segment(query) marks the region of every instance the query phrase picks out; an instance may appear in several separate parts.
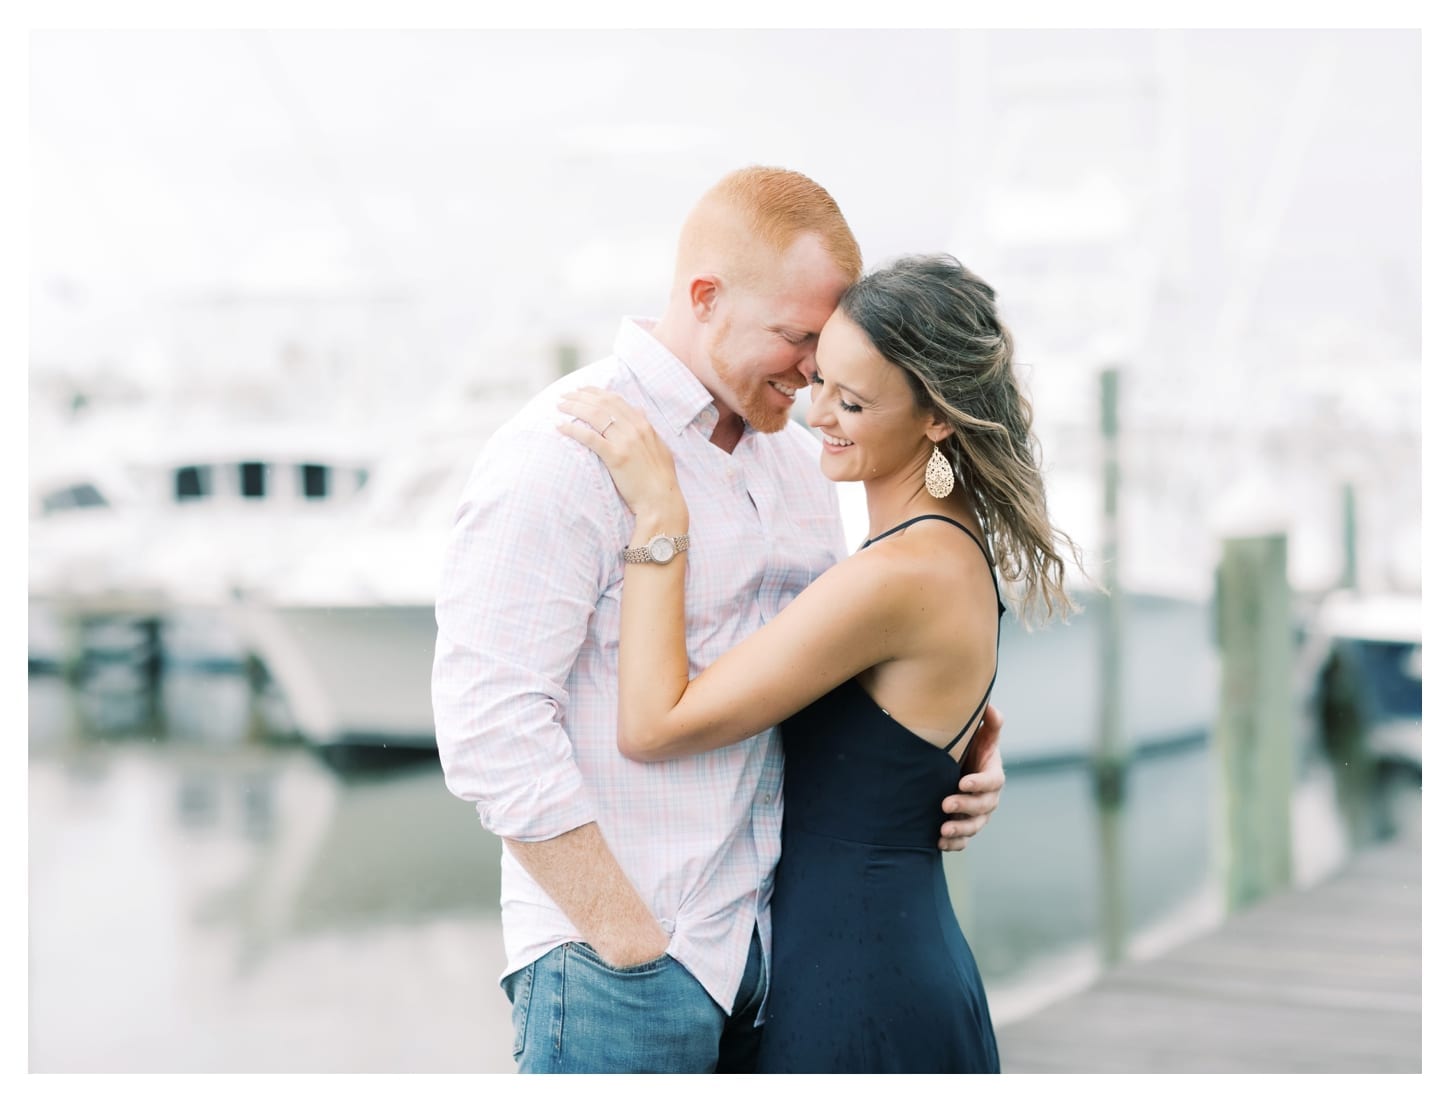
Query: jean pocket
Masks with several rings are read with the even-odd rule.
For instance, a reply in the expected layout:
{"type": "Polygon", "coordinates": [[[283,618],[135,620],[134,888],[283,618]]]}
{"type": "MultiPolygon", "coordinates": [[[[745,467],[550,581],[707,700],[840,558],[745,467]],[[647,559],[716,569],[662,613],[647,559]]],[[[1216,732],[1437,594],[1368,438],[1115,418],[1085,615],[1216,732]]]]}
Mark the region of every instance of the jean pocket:
{"type": "Polygon", "coordinates": [[[504,980],[505,989],[511,1000],[512,1006],[511,1020],[514,1031],[512,1054],[514,1060],[518,1061],[525,1048],[527,1033],[528,1018],[532,992],[535,964],[531,963],[504,980]]]}
{"type": "Polygon", "coordinates": [[[604,961],[586,942],[570,942],[568,948],[583,960],[600,970],[616,976],[647,976],[661,971],[668,967],[672,960],[667,951],[654,959],[637,964],[621,967],[611,965],[604,961]]]}

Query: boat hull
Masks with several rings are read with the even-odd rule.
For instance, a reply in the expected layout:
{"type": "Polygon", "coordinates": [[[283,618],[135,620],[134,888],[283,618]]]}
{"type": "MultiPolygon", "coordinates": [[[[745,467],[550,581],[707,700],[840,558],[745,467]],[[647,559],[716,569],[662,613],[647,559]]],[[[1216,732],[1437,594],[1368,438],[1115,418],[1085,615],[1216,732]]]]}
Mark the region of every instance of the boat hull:
{"type": "Polygon", "coordinates": [[[429,681],[437,631],[432,603],[372,606],[320,606],[241,604],[234,612],[252,650],[282,690],[299,735],[317,745],[436,747],[429,681]]]}

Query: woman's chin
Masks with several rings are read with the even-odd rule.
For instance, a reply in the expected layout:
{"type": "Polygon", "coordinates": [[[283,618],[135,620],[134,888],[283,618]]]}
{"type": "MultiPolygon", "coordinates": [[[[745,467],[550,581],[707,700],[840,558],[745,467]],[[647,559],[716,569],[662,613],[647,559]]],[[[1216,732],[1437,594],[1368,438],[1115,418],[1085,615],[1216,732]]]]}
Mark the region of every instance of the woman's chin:
{"type": "Polygon", "coordinates": [[[830,481],[840,483],[849,483],[860,482],[861,480],[839,472],[833,472],[824,461],[820,465],[820,469],[823,475],[830,481]]]}

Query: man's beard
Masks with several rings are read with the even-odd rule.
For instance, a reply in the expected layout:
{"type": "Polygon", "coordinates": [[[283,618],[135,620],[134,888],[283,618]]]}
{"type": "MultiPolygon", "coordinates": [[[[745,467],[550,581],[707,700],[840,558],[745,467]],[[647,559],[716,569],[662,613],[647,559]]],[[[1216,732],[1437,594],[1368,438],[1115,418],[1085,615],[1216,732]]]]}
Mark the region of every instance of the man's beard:
{"type": "Polygon", "coordinates": [[[774,402],[774,389],[763,379],[737,370],[717,354],[721,342],[717,340],[709,350],[712,366],[717,377],[730,394],[746,422],[757,432],[772,433],[784,429],[790,418],[790,407],[780,408],[774,402]]]}

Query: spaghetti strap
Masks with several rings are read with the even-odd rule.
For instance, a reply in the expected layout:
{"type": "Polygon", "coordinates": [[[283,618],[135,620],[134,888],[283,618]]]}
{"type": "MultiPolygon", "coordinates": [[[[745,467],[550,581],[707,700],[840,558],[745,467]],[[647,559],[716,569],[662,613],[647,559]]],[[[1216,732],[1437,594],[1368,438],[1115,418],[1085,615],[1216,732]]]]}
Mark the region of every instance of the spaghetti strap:
{"type": "MultiPolygon", "coordinates": [[[[886,537],[922,521],[935,519],[944,521],[960,529],[976,544],[986,558],[992,578],[997,602],[998,614],[998,649],[1000,649],[1001,618],[1006,609],[1002,601],[994,564],[990,555],[980,539],[968,528],[953,518],[938,514],[922,514],[895,526],[877,536],[863,542],[862,549],[886,537]]],[[[984,711],[997,678],[997,669],[994,673],[986,692],[971,717],[959,732],[943,749],[949,754],[967,733],[973,724],[984,711]]]]}
{"type": "Polygon", "coordinates": [[[960,529],[976,544],[987,560],[992,577],[997,600],[999,618],[1005,613],[1006,608],[1001,599],[1000,590],[997,581],[994,561],[982,542],[970,529],[953,518],[939,514],[923,514],[896,525],[877,536],[864,541],[861,546],[863,550],[870,545],[917,523],[927,520],[939,520],[944,521],[960,529]]]}
{"type": "Polygon", "coordinates": [[[934,519],[944,521],[955,526],[967,534],[979,547],[987,557],[990,565],[991,559],[981,542],[970,529],[953,518],[939,514],[924,514],[909,519],[887,530],[876,537],[870,538],[863,542],[862,549],[886,537],[922,521],[934,519]]]}
{"type": "Polygon", "coordinates": [[[967,733],[984,710],[996,681],[997,674],[994,669],[994,675],[981,701],[971,717],[959,732],[943,749],[949,753],[967,733]]]}

